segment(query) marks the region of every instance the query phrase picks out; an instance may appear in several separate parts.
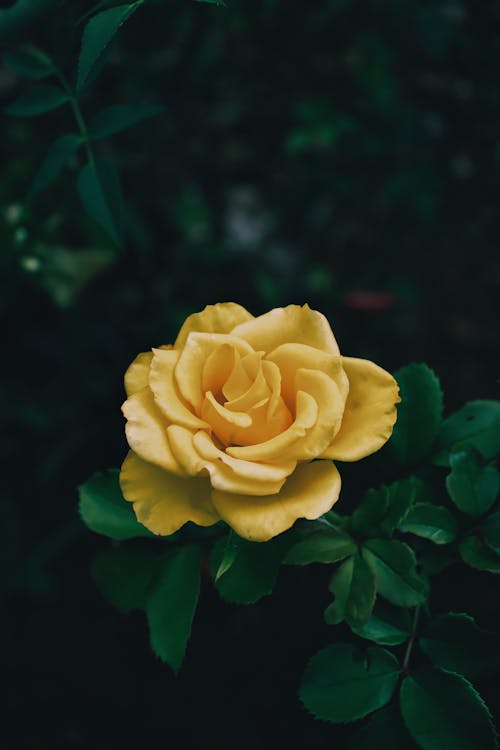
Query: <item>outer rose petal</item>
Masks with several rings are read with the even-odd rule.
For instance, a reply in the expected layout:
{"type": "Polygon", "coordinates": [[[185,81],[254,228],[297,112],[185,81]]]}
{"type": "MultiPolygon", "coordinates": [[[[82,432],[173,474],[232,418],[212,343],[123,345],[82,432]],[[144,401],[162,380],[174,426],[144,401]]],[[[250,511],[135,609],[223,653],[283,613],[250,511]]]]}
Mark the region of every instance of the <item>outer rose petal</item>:
{"type": "Polygon", "coordinates": [[[134,509],[138,521],[155,534],[166,535],[172,534],[189,521],[201,526],[209,526],[217,523],[220,519],[211,502],[210,495],[210,483],[208,479],[188,478],[178,477],[146,462],[130,450],[122,466],[120,476],[120,484],[124,498],[134,504],[134,509]]]}
{"type": "Polygon", "coordinates": [[[170,422],[194,429],[209,428],[208,424],[198,418],[186,405],[176,386],[174,377],[175,367],[179,357],[179,353],[173,350],[167,351],[158,349],[154,349],[149,375],[149,384],[154,396],[156,404],[170,422]]]}
{"type": "Polygon", "coordinates": [[[318,312],[310,309],[307,304],[303,306],[291,305],[284,308],[277,308],[248,322],[238,325],[231,331],[232,335],[243,338],[257,351],[270,352],[285,343],[301,343],[335,355],[339,355],[339,349],[329,324],[325,316],[318,312]]]}
{"type": "Polygon", "coordinates": [[[185,473],[174,456],[170,447],[163,416],[155,403],[152,392],[146,387],[131,396],[122,406],[122,411],[127,420],[125,430],[129,446],[144,460],[159,466],[175,474],[184,475],[185,473]]]}
{"type": "Polygon", "coordinates": [[[212,494],[212,502],[220,517],[228,523],[238,535],[249,540],[263,542],[270,539],[291,527],[298,518],[314,519],[329,510],[338,498],[341,484],[340,476],[334,464],[328,461],[317,461],[306,464],[300,464],[295,471],[287,480],[278,495],[256,497],[251,495],[240,495],[214,490],[212,494]]]}
{"type": "Polygon", "coordinates": [[[387,441],[391,435],[397,416],[396,404],[400,401],[397,382],[390,374],[369,360],[343,357],[343,367],[348,377],[350,386],[340,430],[330,445],[320,457],[344,461],[357,461],[379,450],[387,441]]]}
{"type": "Polygon", "coordinates": [[[141,390],[148,385],[149,379],[149,371],[154,352],[148,351],[139,354],[130,365],[127,370],[124,377],[125,390],[128,397],[141,390]]]}
{"type": "Polygon", "coordinates": [[[186,342],[189,333],[194,332],[221,333],[230,333],[234,327],[240,324],[253,319],[253,316],[244,308],[238,304],[229,302],[206,306],[203,311],[190,315],[183,324],[180,330],[174,345],[174,349],[182,349],[186,342]]]}

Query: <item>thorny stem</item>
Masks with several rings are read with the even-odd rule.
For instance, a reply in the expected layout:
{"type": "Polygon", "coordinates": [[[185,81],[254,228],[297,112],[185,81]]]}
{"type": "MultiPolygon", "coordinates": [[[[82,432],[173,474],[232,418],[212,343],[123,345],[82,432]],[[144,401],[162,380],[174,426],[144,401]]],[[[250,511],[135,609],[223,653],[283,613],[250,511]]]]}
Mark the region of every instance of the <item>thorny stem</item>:
{"type": "Polygon", "coordinates": [[[420,605],[415,607],[412,625],[412,629],[410,637],[408,641],[403,661],[402,670],[406,674],[408,673],[408,669],[411,655],[413,647],[417,634],[417,629],[421,607],[420,605]]]}

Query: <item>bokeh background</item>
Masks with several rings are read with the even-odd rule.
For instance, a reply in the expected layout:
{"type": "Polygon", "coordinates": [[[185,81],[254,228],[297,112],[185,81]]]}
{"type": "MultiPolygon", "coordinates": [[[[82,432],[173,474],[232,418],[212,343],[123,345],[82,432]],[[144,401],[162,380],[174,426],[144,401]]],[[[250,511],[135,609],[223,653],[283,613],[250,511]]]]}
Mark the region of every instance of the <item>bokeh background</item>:
{"type": "MultiPolygon", "coordinates": [[[[301,709],[295,691],[306,659],[335,636],[320,618],[327,596],[322,566],[305,571],[283,570],[274,596],[248,608],[221,604],[206,580],[185,666],[177,678],[150,653],[145,619],[138,613],[123,618],[100,596],[89,572],[93,553],[112,543],[85,530],[78,517],[76,487],[95,471],[120,464],[126,449],[121,413],[123,372],[137,352],[171,341],[186,315],[216,301],[237,301],[257,315],[275,306],[305,302],[327,314],[343,353],[373,359],[391,371],[411,361],[427,361],[441,378],[448,412],[470,399],[498,398],[500,294],[500,3],[492,0],[228,0],[224,7],[190,0],[148,1],[120,31],[101,74],[82,102],[89,116],[108,105],[141,102],[165,104],[165,113],[98,145],[98,152],[118,164],[126,201],[126,241],[120,251],[83,212],[74,188],[78,159],[30,206],[25,195],[52,139],[74,128],[69,107],[29,120],[2,115],[0,195],[2,378],[0,395],[2,468],[0,570],[3,611],[0,625],[8,748],[116,748],[166,746],[271,747],[275,744],[315,748],[342,746],[347,730],[314,721],[301,709]]],[[[38,19],[0,38],[5,52],[27,41],[52,54],[71,78],[75,69],[82,27],[76,23],[91,3],[73,0],[53,3],[38,19]]],[[[460,581],[449,572],[438,584],[436,608],[472,611],[483,626],[500,629],[498,587],[492,575],[461,571],[460,581]]],[[[6,107],[26,86],[6,65],[0,69],[0,102],[6,107]]],[[[498,691],[486,683],[481,690],[499,718],[498,691]]]]}

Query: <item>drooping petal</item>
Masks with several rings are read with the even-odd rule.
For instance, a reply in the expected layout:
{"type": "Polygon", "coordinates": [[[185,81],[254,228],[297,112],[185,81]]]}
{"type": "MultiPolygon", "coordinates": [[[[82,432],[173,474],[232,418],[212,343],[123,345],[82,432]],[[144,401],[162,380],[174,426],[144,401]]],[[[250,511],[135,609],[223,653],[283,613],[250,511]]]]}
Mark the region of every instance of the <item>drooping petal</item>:
{"type": "Polygon", "coordinates": [[[125,390],[128,397],[141,390],[148,385],[149,379],[149,372],[153,355],[152,351],[140,353],[129,366],[125,374],[124,379],[125,390]]]}
{"type": "Polygon", "coordinates": [[[167,423],[155,403],[152,393],[148,386],[133,394],[122,406],[122,411],[127,420],[125,431],[129,445],[140,458],[178,475],[184,475],[184,472],[171,451],[166,429],[167,423]]]}
{"type": "Polygon", "coordinates": [[[185,402],[176,385],[174,377],[175,368],[180,354],[174,350],[153,349],[154,354],[149,375],[149,384],[154,396],[155,401],[159,408],[171,423],[179,424],[192,429],[199,429],[208,428],[207,424],[196,416],[185,402]]]}
{"type": "Polygon", "coordinates": [[[343,357],[343,365],[349,380],[349,392],[340,429],[331,444],[320,457],[344,461],[356,461],[369,455],[380,449],[391,436],[397,413],[396,404],[400,401],[398,385],[390,374],[369,360],[343,357]]]}
{"type": "Polygon", "coordinates": [[[120,480],[121,490],[126,500],[132,502],[138,521],[155,534],[164,535],[172,534],[189,521],[201,526],[210,526],[221,520],[211,502],[211,486],[208,478],[178,477],[156,466],[151,465],[130,451],[121,467],[120,480]]]}
{"type": "Polygon", "coordinates": [[[221,518],[227,522],[239,536],[257,542],[264,542],[290,528],[298,518],[315,519],[330,509],[338,498],[341,484],[340,476],[334,464],[328,461],[316,461],[306,464],[300,464],[287,480],[277,495],[258,497],[247,495],[242,496],[216,490],[212,494],[212,501],[221,518]]]}
{"type": "Polygon", "coordinates": [[[202,383],[204,366],[210,354],[225,344],[231,345],[239,354],[244,355],[252,352],[251,346],[244,340],[227,334],[205,333],[194,332],[189,334],[184,347],[181,352],[175,370],[175,378],[176,384],[181,394],[194,408],[198,415],[203,400],[202,383]]]}
{"type": "Polygon", "coordinates": [[[329,324],[325,316],[318,312],[310,309],[308,305],[300,306],[294,304],[283,308],[276,308],[265,314],[236,326],[231,333],[246,340],[257,351],[270,352],[285,343],[301,343],[335,355],[339,355],[339,349],[329,324]]]}
{"type": "Polygon", "coordinates": [[[253,316],[243,307],[235,303],[229,302],[206,306],[203,311],[190,315],[186,320],[182,326],[175,342],[174,348],[178,350],[183,348],[190,333],[195,332],[218,333],[226,334],[231,332],[235,326],[253,319],[253,316]]]}

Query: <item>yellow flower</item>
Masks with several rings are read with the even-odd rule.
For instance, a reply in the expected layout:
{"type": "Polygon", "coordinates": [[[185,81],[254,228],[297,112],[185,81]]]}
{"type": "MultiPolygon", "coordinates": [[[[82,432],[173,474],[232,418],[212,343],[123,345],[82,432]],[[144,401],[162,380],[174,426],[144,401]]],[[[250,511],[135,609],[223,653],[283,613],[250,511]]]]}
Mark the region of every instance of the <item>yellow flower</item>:
{"type": "Polygon", "coordinates": [[[174,344],[139,354],[125,374],[127,398],[123,406],[130,449],[121,469],[120,481],[124,498],[133,503],[138,521],[157,535],[170,535],[188,521],[207,527],[222,519],[240,536],[255,541],[266,541],[287,529],[299,518],[315,519],[330,509],[339,497],[341,480],[333,461],[356,461],[378,450],[390,437],[396,418],[398,387],[391,375],[370,361],[341,356],[327,319],[307,305],[278,308],[256,318],[236,303],[219,303],[187,317],[174,344]]]}

